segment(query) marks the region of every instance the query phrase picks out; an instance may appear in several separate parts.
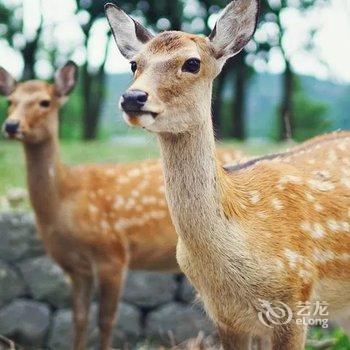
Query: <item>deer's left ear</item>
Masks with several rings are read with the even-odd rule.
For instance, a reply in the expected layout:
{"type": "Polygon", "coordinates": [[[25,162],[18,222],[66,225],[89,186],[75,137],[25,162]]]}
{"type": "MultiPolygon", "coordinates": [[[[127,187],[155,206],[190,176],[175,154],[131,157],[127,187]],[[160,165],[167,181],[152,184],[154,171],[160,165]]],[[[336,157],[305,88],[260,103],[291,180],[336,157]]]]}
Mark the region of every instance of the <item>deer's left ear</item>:
{"type": "Polygon", "coordinates": [[[7,72],[4,68],[0,67],[0,95],[7,96],[9,95],[15,90],[17,82],[16,81],[11,75],[11,74],[7,72]]]}
{"type": "Polygon", "coordinates": [[[142,49],[143,45],[153,38],[153,35],[145,28],[139,23],[126,14],[125,12],[115,5],[108,2],[105,6],[105,12],[114,37],[118,47],[120,51],[125,58],[129,60],[142,49]]]}
{"type": "Polygon", "coordinates": [[[259,9],[259,0],[232,0],[223,11],[214,28],[209,37],[213,47],[215,56],[218,59],[223,59],[225,60],[239,53],[250,40],[254,33],[257,25],[259,9]]]}
{"type": "Polygon", "coordinates": [[[72,61],[68,61],[64,66],[57,71],[55,78],[55,90],[56,94],[60,97],[68,96],[74,88],[76,84],[78,75],[78,68],[76,64],[72,61]]]}

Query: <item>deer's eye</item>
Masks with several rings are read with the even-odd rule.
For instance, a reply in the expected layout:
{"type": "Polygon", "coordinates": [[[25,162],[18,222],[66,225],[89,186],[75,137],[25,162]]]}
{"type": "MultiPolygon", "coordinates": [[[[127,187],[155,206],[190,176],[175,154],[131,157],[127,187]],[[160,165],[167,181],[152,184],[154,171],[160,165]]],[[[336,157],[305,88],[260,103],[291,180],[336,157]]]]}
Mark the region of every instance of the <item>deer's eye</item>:
{"type": "Polygon", "coordinates": [[[137,63],[135,61],[131,61],[133,62],[130,62],[131,66],[131,69],[133,73],[135,73],[137,69],[137,63]]]}
{"type": "Polygon", "coordinates": [[[50,107],[50,101],[48,100],[44,100],[40,101],[40,106],[44,108],[46,108],[50,107]]]}
{"type": "Polygon", "coordinates": [[[7,104],[9,108],[12,104],[12,101],[11,100],[7,100],[7,104]]]}
{"type": "Polygon", "coordinates": [[[191,58],[186,61],[182,67],[182,71],[185,72],[187,72],[195,74],[199,72],[200,68],[200,63],[201,63],[199,59],[195,58],[191,58]]]}

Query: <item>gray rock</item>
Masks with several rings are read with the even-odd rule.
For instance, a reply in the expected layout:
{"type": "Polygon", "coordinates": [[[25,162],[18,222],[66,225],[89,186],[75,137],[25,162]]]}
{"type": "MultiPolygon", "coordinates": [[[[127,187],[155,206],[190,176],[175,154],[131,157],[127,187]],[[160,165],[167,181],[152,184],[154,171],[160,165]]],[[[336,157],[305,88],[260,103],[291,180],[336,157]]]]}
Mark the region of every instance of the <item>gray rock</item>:
{"type": "Polygon", "coordinates": [[[196,296],[197,294],[194,288],[185,277],[184,277],[181,283],[179,291],[179,299],[184,302],[190,304],[194,303],[196,300],[196,296]]]}
{"type": "Polygon", "coordinates": [[[6,303],[16,298],[25,294],[25,286],[23,282],[16,269],[5,262],[0,260],[0,307],[6,303]]]}
{"type": "Polygon", "coordinates": [[[197,308],[189,308],[188,306],[181,303],[170,303],[150,313],[146,321],[146,337],[158,343],[167,344],[171,345],[171,338],[177,344],[181,343],[189,339],[197,337],[201,331],[208,335],[212,334],[214,332],[214,328],[212,324],[202,311],[197,308]]]}
{"type": "Polygon", "coordinates": [[[17,261],[26,258],[41,255],[45,252],[42,244],[37,237],[33,215],[29,213],[8,212],[0,214],[0,258],[10,262],[17,261]]]}
{"type": "Polygon", "coordinates": [[[0,334],[13,339],[20,344],[26,347],[36,347],[43,346],[44,340],[48,331],[50,322],[50,310],[46,304],[24,299],[18,299],[0,309],[0,334]]]}
{"type": "MultiPolygon", "coordinates": [[[[54,315],[52,325],[49,336],[48,341],[48,348],[51,350],[64,350],[71,349],[73,343],[74,329],[72,317],[72,313],[70,309],[63,309],[57,311],[54,315]]],[[[90,311],[90,321],[88,331],[88,343],[87,345],[88,349],[96,349],[98,341],[97,314],[97,306],[93,304],[90,311]]]]}
{"type": "Polygon", "coordinates": [[[28,259],[19,264],[19,266],[26,284],[30,290],[30,294],[34,299],[48,302],[52,306],[59,308],[70,306],[71,294],[71,288],[67,277],[64,273],[62,269],[47,256],[28,259]]]}
{"type": "Polygon", "coordinates": [[[129,345],[133,346],[140,340],[142,336],[141,317],[141,313],[139,309],[131,305],[121,302],[118,309],[118,316],[116,324],[113,330],[113,339],[112,341],[113,347],[119,348],[125,348],[125,346],[129,345]]]}
{"type": "Polygon", "coordinates": [[[161,274],[157,273],[136,271],[137,272],[130,272],[126,282],[123,299],[125,301],[140,307],[151,308],[164,304],[173,300],[177,289],[177,284],[173,274],[161,274]]]}

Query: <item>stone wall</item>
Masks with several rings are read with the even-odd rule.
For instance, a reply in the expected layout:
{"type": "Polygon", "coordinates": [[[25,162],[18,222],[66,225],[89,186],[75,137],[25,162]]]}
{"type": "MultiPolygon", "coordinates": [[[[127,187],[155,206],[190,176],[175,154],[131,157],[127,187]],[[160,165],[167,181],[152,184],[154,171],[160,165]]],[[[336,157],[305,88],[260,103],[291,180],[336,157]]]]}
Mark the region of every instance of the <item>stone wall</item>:
{"type": "MultiPolygon", "coordinates": [[[[14,340],[28,349],[43,349],[66,350],[70,349],[72,334],[72,323],[70,307],[70,286],[69,281],[58,266],[45,254],[42,244],[37,238],[32,213],[0,213],[0,334],[14,340]]],[[[212,325],[204,315],[200,307],[193,303],[195,295],[192,288],[182,275],[152,273],[148,272],[130,272],[127,279],[123,297],[119,306],[118,323],[113,332],[113,346],[120,348],[127,344],[131,347],[146,340],[152,344],[180,343],[190,338],[196,337],[201,330],[208,334],[213,334],[212,325]]],[[[98,337],[98,330],[96,325],[97,303],[95,298],[91,310],[91,321],[89,333],[89,348],[95,349],[98,337]]]]}

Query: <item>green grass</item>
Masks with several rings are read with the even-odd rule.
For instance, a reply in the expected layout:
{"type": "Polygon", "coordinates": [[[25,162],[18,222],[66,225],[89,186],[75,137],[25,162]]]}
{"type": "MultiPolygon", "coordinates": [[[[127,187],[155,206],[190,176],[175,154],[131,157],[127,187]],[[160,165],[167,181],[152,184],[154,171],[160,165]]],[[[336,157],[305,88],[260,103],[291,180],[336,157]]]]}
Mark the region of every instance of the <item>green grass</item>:
{"type": "MultiPolygon", "coordinates": [[[[94,142],[61,142],[61,156],[63,161],[68,164],[80,164],[114,162],[122,162],[135,161],[150,158],[154,158],[158,156],[157,144],[151,139],[144,145],[127,146],[120,143],[92,141],[94,142]]],[[[24,156],[22,146],[19,142],[11,141],[0,141],[0,194],[4,194],[8,189],[16,187],[26,187],[25,178],[26,174],[24,156]]]]}
{"type": "MultiPolygon", "coordinates": [[[[108,162],[124,162],[135,161],[158,157],[159,155],[157,144],[153,136],[148,136],[143,143],[141,138],[135,145],[121,141],[94,141],[90,142],[70,141],[61,141],[61,155],[63,162],[74,165],[75,164],[103,163],[108,162]]],[[[0,143],[0,195],[5,193],[10,189],[16,187],[24,188],[26,185],[25,178],[26,174],[24,158],[22,146],[19,142],[2,140],[0,143]]],[[[275,151],[280,148],[278,145],[248,145],[230,141],[221,143],[223,145],[242,150],[244,152],[250,154],[262,154],[275,151]]]]}

